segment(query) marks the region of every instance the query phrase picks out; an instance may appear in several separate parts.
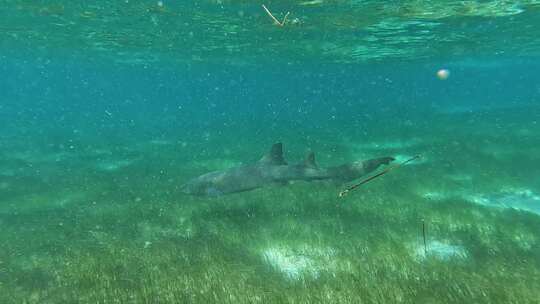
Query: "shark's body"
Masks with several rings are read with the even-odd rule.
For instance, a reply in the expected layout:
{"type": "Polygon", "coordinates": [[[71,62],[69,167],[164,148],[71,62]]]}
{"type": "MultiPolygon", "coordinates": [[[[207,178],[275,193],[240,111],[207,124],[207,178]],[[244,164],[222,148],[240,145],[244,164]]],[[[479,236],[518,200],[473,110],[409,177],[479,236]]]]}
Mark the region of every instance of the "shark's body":
{"type": "Polygon", "coordinates": [[[316,165],[313,153],[308,154],[304,163],[292,165],[287,164],[283,157],[282,148],[282,143],[273,144],[271,151],[259,161],[253,164],[236,167],[221,171],[216,171],[205,174],[191,180],[182,186],[182,190],[185,194],[208,196],[214,196],[231,193],[246,191],[273,184],[286,184],[291,181],[301,180],[304,181],[327,180],[335,180],[344,182],[353,180],[373,171],[381,165],[390,163],[395,158],[387,157],[354,162],[335,167],[321,168],[316,165]]]}

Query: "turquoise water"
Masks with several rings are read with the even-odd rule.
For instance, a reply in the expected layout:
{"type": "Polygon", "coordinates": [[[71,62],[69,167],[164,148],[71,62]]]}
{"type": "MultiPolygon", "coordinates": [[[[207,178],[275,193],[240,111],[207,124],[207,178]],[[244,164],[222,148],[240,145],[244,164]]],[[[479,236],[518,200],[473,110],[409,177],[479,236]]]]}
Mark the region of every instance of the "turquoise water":
{"type": "Polygon", "coordinates": [[[538,82],[540,39],[540,4],[536,1],[273,1],[265,3],[279,21],[290,11],[283,26],[274,25],[259,3],[244,1],[201,1],[196,4],[124,1],[120,2],[2,1],[0,13],[0,303],[536,303],[540,297],[540,86],[538,82]],[[337,194],[352,183],[298,181],[210,198],[182,194],[181,185],[200,174],[256,162],[277,142],[282,142],[288,163],[301,162],[308,151],[313,151],[321,168],[382,156],[394,156],[398,163],[418,154],[423,157],[369,182],[341,199],[337,194]],[[451,72],[447,80],[436,77],[441,68],[451,72]]]}

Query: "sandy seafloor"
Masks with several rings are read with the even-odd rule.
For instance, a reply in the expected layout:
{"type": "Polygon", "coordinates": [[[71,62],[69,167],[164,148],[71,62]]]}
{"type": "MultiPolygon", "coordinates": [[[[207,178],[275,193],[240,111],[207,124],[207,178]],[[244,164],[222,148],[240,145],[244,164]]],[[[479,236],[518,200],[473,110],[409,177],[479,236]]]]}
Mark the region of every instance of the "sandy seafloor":
{"type": "Polygon", "coordinates": [[[199,138],[187,137],[180,131],[162,136],[127,136],[121,140],[80,135],[74,142],[35,131],[6,133],[1,137],[0,166],[0,303],[164,303],[192,303],[535,303],[540,297],[540,130],[538,106],[524,106],[507,109],[465,109],[448,106],[432,112],[429,116],[408,114],[407,118],[381,113],[360,128],[338,121],[322,129],[303,131],[287,127],[258,128],[256,133],[248,128],[223,133],[211,130],[199,138]],[[189,197],[180,192],[179,185],[195,175],[257,160],[276,140],[284,143],[286,157],[290,162],[299,161],[308,150],[315,151],[319,165],[324,166],[378,156],[394,156],[401,160],[420,153],[423,158],[373,181],[341,200],[336,194],[343,188],[336,184],[298,182],[284,187],[276,186],[214,198],[189,197]],[[426,222],[427,251],[422,244],[422,219],[426,222]]]}

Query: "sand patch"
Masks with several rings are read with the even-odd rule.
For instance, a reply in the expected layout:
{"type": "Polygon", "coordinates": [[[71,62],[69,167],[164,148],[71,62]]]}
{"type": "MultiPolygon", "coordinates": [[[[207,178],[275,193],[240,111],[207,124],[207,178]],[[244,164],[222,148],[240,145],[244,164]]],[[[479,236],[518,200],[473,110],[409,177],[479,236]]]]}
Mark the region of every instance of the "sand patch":
{"type": "Polygon", "coordinates": [[[436,201],[440,201],[452,198],[459,198],[483,206],[502,209],[512,209],[530,212],[540,215],[540,195],[530,189],[520,188],[507,188],[497,192],[487,193],[472,193],[452,191],[451,192],[433,191],[425,191],[418,194],[425,199],[436,201]]]}
{"type": "Polygon", "coordinates": [[[158,224],[147,222],[142,222],[138,224],[138,228],[142,242],[145,248],[149,248],[149,245],[160,240],[165,239],[171,238],[190,239],[195,236],[195,227],[189,217],[180,217],[176,225],[164,226],[158,224]]]}
{"type": "Polygon", "coordinates": [[[424,260],[427,258],[435,258],[441,260],[448,260],[456,258],[459,259],[464,259],[468,257],[468,253],[464,247],[459,245],[451,244],[448,242],[443,242],[436,240],[432,241],[427,241],[426,246],[425,248],[423,244],[416,243],[410,246],[411,248],[410,250],[415,259],[420,260],[424,260]]]}
{"type": "Polygon", "coordinates": [[[359,151],[366,150],[397,150],[409,148],[420,145],[422,142],[417,139],[410,139],[406,140],[385,141],[365,143],[354,144],[346,143],[345,145],[351,146],[355,150],[359,151]]]}
{"type": "Polygon", "coordinates": [[[137,159],[123,159],[119,160],[104,160],[99,162],[95,165],[96,169],[103,171],[108,171],[110,172],[119,170],[128,167],[137,161],[137,159]]]}
{"type": "Polygon", "coordinates": [[[324,272],[335,272],[337,268],[335,256],[335,250],[331,248],[320,248],[304,245],[296,248],[285,246],[273,246],[265,249],[260,253],[263,260],[273,268],[283,274],[287,279],[294,280],[309,279],[307,278],[316,279],[324,272]]]}
{"type": "Polygon", "coordinates": [[[154,139],[149,141],[149,144],[159,146],[165,146],[173,144],[171,141],[160,139],[154,139]]]}
{"type": "Polygon", "coordinates": [[[44,210],[62,209],[67,207],[70,205],[83,203],[87,201],[88,194],[84,192],[65,192],[61,193],[34,193],[8,200],[4,204],[0,204],[0,214],[5,213],[15,213],[15,214],[32,212],[44,210]]]}
{"type": "Polygon", "coordinates": [[[195,161],[190,164],[195,168],[202,169],[204,169],[209,171],[218,170],[223,170],[235,167],[242,165],[242,163],[238,161],[230,159],[207,159],[209,160],[199,161],[195,161]]]}
{"type": "Polygon", "coordinates": [[[0,182],[0,190],[6,190],[10,188],[10,184],[7,182],[0,182]]]}
{"type": "Polygon", "coordinates": [[[540,195],[529,189],[507,189],[499,192],[486,194],[476,194],[465,196],[466,199],[474,203],[490,207],[501,208],[505,209],[507,208],[531,212],[540,215],[540,195]]]}
{"type": "Polygon", "coordinates": [[[9,155],[8,156],[9,159],[17,160],[29,163],[35,163],[33,164],[42,163],[52,163],[61,162],[73,158],[77,155],[71,151],[67,151],[53,152],[54,153],[38,151],[32,150],[34,151],[26,151],[16,152],[9,155]]]}

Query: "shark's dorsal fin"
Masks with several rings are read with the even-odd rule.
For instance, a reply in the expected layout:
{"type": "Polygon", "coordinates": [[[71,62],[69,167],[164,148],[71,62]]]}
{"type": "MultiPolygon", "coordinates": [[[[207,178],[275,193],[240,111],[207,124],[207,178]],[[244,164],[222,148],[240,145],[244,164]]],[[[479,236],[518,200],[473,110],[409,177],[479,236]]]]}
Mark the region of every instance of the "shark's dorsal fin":
{"type": "Polygon", "coordinates": [[[287,163],[283,157],[282,144],[283,143],[277,143],[273,145],[272,145],[271,149],[268,154],[267,154],[259,161],[262,163],[266,163],[274,165],[287,165],[287,163]]]}
{"type": "Polygon", "coordinates": [[[306,157],[304,161],[304,165],[307,167],[312,168],[318,168],[318,167],[315,161],[315,156],[314,152],[309,152],[306,157]]]}

